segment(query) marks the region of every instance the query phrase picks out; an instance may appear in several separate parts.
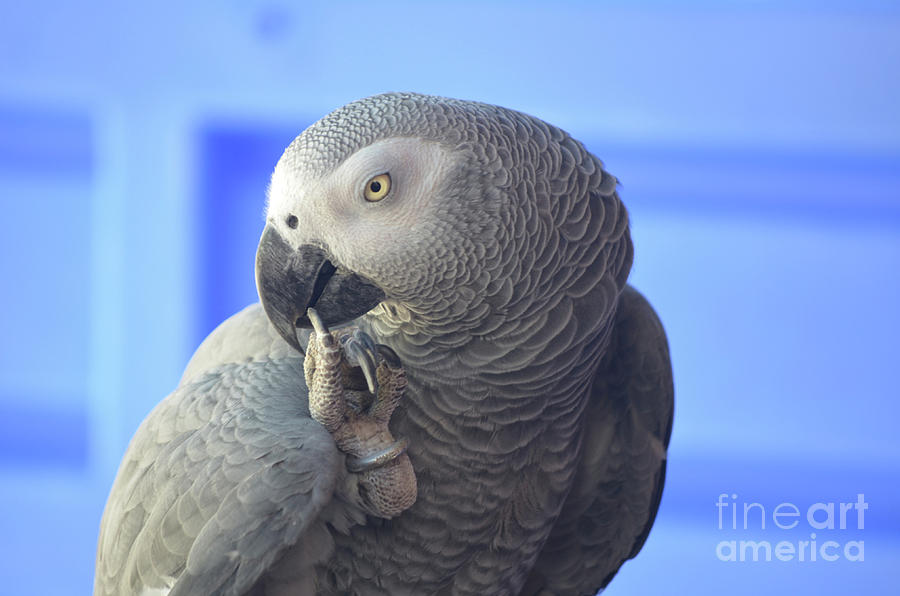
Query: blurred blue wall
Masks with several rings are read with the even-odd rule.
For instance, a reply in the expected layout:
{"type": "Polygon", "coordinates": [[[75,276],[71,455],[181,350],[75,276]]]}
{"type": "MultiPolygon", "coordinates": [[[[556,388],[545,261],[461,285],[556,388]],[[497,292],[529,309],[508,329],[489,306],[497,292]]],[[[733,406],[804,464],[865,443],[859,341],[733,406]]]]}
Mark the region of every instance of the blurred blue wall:
{"type": "MultiPolygon", "coordinates": [[[[0,301],[0,506],[2,594],[85,594],[91,587],[97,527],[106,495],[129,437],[152,406],[173,389],[193,349],[218,322],[254,299],[253,262],[269,175],[284,147],[308,124],[347,101],[386,90],[412,90],[491,102],[532,113],[568,130],[598,155],[622,182],[621,195],[630,209],[637,253],[631,282],[649,296],[669,331],[676,381],[676,418],[666,492],[658,522],[641,556],[625,565],[608,594],[682,593],[799,594],[886,593],[894,590],[900,554],[900,449],[897,377],[900,322],[900,6],[891,1],[640,0],[633,2],[339,2],[296,4],[279,1],[205,3],[67,3],[53,0],[0,6],[0,301]],[[717,528],[715,503],[721,492],[764,505],[866,500],[865,561],[730,563],[716,559],[716,544],[731,535],[717,528]]],[[[735,534],[737,538],[781,539],[770,529],[735,534]]]]}

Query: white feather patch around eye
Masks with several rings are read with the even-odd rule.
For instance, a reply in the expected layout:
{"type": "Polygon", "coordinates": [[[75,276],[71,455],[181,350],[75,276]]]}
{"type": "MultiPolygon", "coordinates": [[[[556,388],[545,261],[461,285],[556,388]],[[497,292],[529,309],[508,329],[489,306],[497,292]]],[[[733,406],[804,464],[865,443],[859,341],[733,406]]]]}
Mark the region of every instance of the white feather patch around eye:
{"type": "Polygon", "coordinates": [[[363,148],[350,156],[332,174],[331,186],[333,191],[339,189],[349,191],[344,195],[354,202],[364,202],[366,184],[376,176],[387,173],[391,180],[391,191],[382,201],[370,202],[370,206],[395,204],[406,209],[417,209],[427,207],[428,201],[439,189],[441,181],[455,162],[452,151],[438,142],[409,137],[399,137],[381,140],[363,148]]]}
{"type": "Polygon", "coordinates": [[[347,242],[347,235],[370,228],[373,236],[379,229],[383,232],[390,228],[408,228],[428,217],[428,213],[441,206],[440,192],[445,178],[458,162],[458,156],[452,149],[438,142],[411,137],[396,137],[378,141],[353,153],[335,169],[321,176],[314,176],[300,167],[296,167],[297,160],[280,160],[270,183],[267,221],[279,227],[290,244],[319,243],[335,245],[347,242]],[[391,175],[391,191],[383,200],[375,202],[366,201],[363,192],[367,181],[384,172],[391,175]],[[302,223],[298,229],[290,229],[285,222],[293,215],[302,223]]]}

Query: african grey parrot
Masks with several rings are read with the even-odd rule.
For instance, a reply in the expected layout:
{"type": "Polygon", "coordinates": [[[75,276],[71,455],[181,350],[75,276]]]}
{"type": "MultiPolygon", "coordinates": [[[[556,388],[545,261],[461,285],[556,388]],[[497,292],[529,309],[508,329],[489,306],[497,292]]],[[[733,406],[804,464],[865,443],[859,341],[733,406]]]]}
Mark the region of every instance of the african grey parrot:
{"type": "Polygon", "coordinates": [[[257,253],[256,277],[261,301],[223,322],[199,347],[175,392],[158,405],[139,428],[123,459],[101,522],[94,594],[270,594],[593,594],[642,548],[661,498],[673,410],[672,374],[664,329],[647,301],[626,283],[633,257],[627,213],[617,194],[617,182],[583,146],[561,130],[523,113],[485,104],[409,93],[387,93],[347,104],[311,126],[288,147],[272,174],[265,226],[257,253]]]}

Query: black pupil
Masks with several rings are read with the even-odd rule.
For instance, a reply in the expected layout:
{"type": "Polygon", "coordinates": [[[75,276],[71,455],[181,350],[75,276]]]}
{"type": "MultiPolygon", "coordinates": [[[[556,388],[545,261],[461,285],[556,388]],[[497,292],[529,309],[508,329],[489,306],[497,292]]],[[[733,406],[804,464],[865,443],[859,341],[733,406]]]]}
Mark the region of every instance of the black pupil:
{"type": "Polygon", "coordinates": [[[370,190],[374,193],[378,193],[381,189],[381,183],[377,181],[372,181],[370,184],[370,190]]]}

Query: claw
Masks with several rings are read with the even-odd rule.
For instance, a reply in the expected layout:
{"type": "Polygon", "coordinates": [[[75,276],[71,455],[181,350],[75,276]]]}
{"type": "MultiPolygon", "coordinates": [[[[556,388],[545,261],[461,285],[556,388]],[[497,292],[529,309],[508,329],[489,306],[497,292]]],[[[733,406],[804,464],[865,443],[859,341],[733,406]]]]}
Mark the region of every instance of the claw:
{"type": "Polygon", "coordinates": [[[388,346],[383,344],[377,344],[376,349],[388,366],[394,369],[399,369],[402,365],[401,360],[394,350],[388,346]]]}
{"type": "Polygon", "coordinates": [[[314,330],[319,340],[320,341],[327,346],[333,345],[334,340],[329,331],[315,309],[310,307],[307,312],[307,316],[312,324],[314,330]]]}
{"type": "MultiPolygon", "coordinates": [[[[376,360],[374,350],[369,346],[371,339],[368,341],[349,341],[345,347],[345,353],[351,358],[356,360],[357,364],[361,369],[366,379],[369,392],[376,396],[378,391],[378,384],[376,374],[376,360]]],[[[369,337],[360,334],[367,338],[369,337]]]]}

